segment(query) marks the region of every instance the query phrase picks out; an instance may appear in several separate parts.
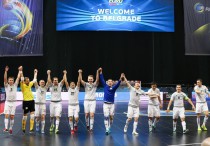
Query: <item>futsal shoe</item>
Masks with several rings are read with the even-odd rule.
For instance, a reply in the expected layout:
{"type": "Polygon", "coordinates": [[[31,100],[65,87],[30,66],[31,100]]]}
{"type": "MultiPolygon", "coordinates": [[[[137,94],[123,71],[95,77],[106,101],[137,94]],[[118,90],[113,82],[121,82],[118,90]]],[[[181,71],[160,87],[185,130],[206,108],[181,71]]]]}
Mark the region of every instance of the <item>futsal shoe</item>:
{"type": "Polygon", "coordinates": [[[3,131],[4,132],[8,132],[8,129],[4,128],[3,131]]]}
{"type": "Polygon", "coordinates": [[[87,130],[89,131],[90,130],[90,126],[87,126],[87,130]]]}
{"type": "Polygon", "coordinates": [[[105,133],[107,135],[111,134],[110,133],[109,129],[107,129],[105,133]]]}
{"type": "Polygon", "coordinates": [[[202,130],[201,127],[198,127],[198,131],[201,131],[202,130]]]}
{"type": "Polygon", "coordinates": [[[59,134],[59,130],[57,129],[55,129],[55,134],[59,134]]]}
{"type": "Polygon", "coordinates": [[[71,131],[72,136],[75,132],[74,130],[71,130],[71,131]]]}
{"type": "Polygon", "coordinates": [[[203,131],[207,131],[207,129],[205,125],[202,125],[201,127],[203,131]]]}
{"type": "Polygon", "coordinates": [[[51,125],[50,130],[48,131],[52,132],[54,129],[54,125],[51,125]]]}
{"type": "Polygon", "coordinates": [[[30,134],[33,134],[34,132],[33,128],[32,130],[29,131],[30,134]]]}
{"type": "Polygon", "coordinates": [[[10,135],[12,135],[12,129],[10,129],[9,132],[10,135]]]}
{"type": "Polygon", "coordinates": [[[74,126],[74,131],[77,132],[78,130],[78,126],[74,126]]]}
{"type": "Polygon", "coordinates": [[[133,131],[132,133],[133,135],[137,135],[139,134],[135,131],[133,131]]]}
{"type": "Polygon", "coordinates": [[[184,135],[186,132],[187,134],[189,130],[187,129],[185,130],[183,130],[184,135]]]}
{"type": "Polygon", "coordinates": [[[25,134],[25,129],[22,130],[23,134],[25,134]]]}
{"type": "Polygon", "coordinates": [[[41,133],[44,134],[45,133],[44,130],[41,130],[41,133]]]}
{"type": "Polygon", "coordinates": [[[176,132],[176,128],[173,128],[173,132],[176,132]]]}
{"type": "Polygon", "coordinates": [[[125,125],[124,129],[124,133],[127,133],[127,128],[129,128],[125,125]]]}

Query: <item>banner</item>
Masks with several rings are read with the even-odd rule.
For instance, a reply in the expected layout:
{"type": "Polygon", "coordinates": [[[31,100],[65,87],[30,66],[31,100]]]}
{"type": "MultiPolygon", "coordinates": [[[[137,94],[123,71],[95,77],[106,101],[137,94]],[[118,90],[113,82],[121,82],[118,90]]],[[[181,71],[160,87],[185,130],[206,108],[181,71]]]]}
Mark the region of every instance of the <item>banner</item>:
{"type": "Polygon", "coordinates": [[[185,33],[185,54],[188,55],[210,55],[210,0],[184,0],[184,13],[185,33]]]}
{"type": "Polygon", "coordinates": [[[89,31],[141,31],[164,32],[174,32],[174,0],[57,0],[57,18],[56,22],[58,31],[78,31],[76,30],[89,31]]]}
{"type": "MultiPolygon", "coordinates": [[[[115,95],[115,101],[124,101],[128,102],[130,98],[130,92],[116,92],[115,95]]],[[[96,100],[98,101],[102,101],[104,97],[104,92],[96,92],[96,100]]],[[[61,94],[62,100],[69,100],[68,97],[68,92],[62,92],[61,94]]],[[[85,96],[85,92],[79,92],[79,95],[78,100],[83,101],[85,96]]],[[[17,92],[17,100],[23,100],[23,96],[22,92],[17,92]]],[[[51,93],[49,92],[47,92],[46,96],[46,100],[51,100],[51,93]]],[[[145,95],[146,96],[142,95],[140,98],[140,100],[148,100],[149,98],[149,97],[145,95]]],[[[160,97],[162,101],[163,99],[163,92],[160,92],[160,97]]],[[[34,97],[36,100],[36,92],[33,92],[34,97]]]]}
{"type": "Polygon", "coordinates": [[[43,0],[1,0],[0,3],[0,57],[5,56],[39,56],[43,54],[43,0]]]}

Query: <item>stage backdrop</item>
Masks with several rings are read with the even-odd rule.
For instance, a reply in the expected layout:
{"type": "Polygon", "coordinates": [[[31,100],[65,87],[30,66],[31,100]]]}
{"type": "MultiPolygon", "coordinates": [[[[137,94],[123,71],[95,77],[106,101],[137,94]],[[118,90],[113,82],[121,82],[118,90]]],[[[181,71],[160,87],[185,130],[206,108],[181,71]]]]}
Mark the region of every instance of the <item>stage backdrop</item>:
{"type": "Polygon", "coordinates": [[[0,3],[0,56],[39,56],[43,54],[43,0],[1,0],[0,3]]]}
{"type": "Polygon", "coordinates": [[[185,54],[188,55],[210,55],[210,0],[184,0],[184,11],[185,31],[185,49],[186,47],[185,54]]]}
{"type": "Polygon", "coordinates": [[[71,31],[78,30],[101,31],[139,31],[170,32],[174,32],[174,0],[57,0],[57,31],[67,30],[71,31]]]}

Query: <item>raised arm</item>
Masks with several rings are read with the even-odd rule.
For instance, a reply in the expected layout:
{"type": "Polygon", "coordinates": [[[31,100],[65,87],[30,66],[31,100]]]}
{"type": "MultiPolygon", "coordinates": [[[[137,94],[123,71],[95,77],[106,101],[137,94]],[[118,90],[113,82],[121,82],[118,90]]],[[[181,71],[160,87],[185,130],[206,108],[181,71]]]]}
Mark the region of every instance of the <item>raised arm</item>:
{"type": "Polygon", "coordinates": [[[119,87],[122,80],[124,80],[125,76],[124,72],[123,74],[122,72],[119,80],[117,83],[118,84],[115,84],[112,88],[115,90],[119,87]]]}
{"type": "Polygon", "coordinates": [[[103,76],[102,72],[102,68],[97,69],[99,70],[99,74],[100,80],[103,86],[105,87],[106,85],[106,83],[103,76]]]}
{"type": "Polygon", "coordinates": [[[21,65],[18,69],[20,73],[20,77],[21,81],[20,83],[24,83],[24,78],[23,71],[23,67],[21,65]]]}
{"type": "Polygon", "coordinates": [[[34,74],[33,83],[35,83],[36,82],[37,84],[37,78],[38,70],[36,69],[34,69],[34,74]]]}
{"type": "Polygon", "coordinates": [[[51,77],[51,70],[47,70],[47,76],[48,74],[47,80],[46,87],[49,87],[50,86],[52,82],[51,77]]]}
{"type": "Polygon", "coordinates": [[[64,84],[67,72],[65,69],[63,72],[63,78],[60,83],[63,85],[64,84]]]}
{"type": "Polygon", "coordinates": [[[21,75],[22,70],[21,69],[20,71],[18,67],[18,73],[16,80],[15,79],[15,84],[18,85],[19,83],[19,82],[21,75]]]}
{"type": "Polygon", "coordinates": [[[99,83],[99,68],[96,72],[96,79],[95,82],[97,86],[99,83]]]}
{"type": "Polygon", "coordinates": [[[79,69],[78,73],[79,71],[79,78],[82,85],[85,86],[85,82],[82,78],[82,69],[79,69]]]}
{"type": "Polygon", "coordinates": [[[77,88],[80,89],[80,84],[81,80],[80,76],[81,78],[80,73],[81,70],[78,70],[79,75],[78,73],[78,75],[77,88]]]}
{"type": "Polygon", "coordinates": [[[124,75],[124,81],[125,81],[127,86],[128,86],[129,89],[131,86],[126,77],[124,75]]]}
{"type": "Polygon", "coordinates": [[[4,78],[4,85],[6,86],[8,82],[7,79],[7,73],[9,69],[9,67],[7,66],[5,67],[4,78]]]}
{"type": "Polygon", "coordinates": [[[65,74],[64,72],[63,79],[65,83],[67,91],[69,89],[69,85],[67,79],[67,72],[68,71],[64,70],[65,74]]]}

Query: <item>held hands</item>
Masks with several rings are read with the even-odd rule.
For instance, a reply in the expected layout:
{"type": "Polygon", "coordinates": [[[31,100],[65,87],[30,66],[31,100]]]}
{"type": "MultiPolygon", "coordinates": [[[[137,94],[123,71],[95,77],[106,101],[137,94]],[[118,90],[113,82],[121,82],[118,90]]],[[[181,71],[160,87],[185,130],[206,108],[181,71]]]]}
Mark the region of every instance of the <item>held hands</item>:
{"type": "Polygon", "coordinates": [[[34,73],[38,73],[38,70],[36,69],[34,69],[34,73]]]}
{"type": "Polygon", "coordinates": [[[65,70],[62,72],[65,74],[67,74],[67,71],[65,70]]]}
{"type": "Polygon", "coordinates": [[[166,111],[168,114],[170,111],[169,107],[166,111]]]}
{"type": "Polygon", "coordinates": [[[195,110],[195,106],[193,104],[192,109],[194,112],[195,110]]]}
{"type": "Polygon", "coordinates": [[[121,73],[121,78],[120,76],[121,81],[124,81],[125,77],[125,74],[123,73],[121,73]]]}
{"type": "Polygon", "coordinates": [[[47,70],[47,71],[48,76],[51,72],[51,70],[47,70]]]}
{"type": "Polygon", "coordinates": [[[8,73],[9,68],[7,65],[5,68],[6,73],[7,71],[8,73]]]}
{"type": "Polygon", "coordinates": [[[82,69],[79,69],[78,72],[81,73],[82,73],[82,69]]]}
{"type": "Polygon", "coordinates": [[[102,68],[101,67],[97,70],[100,74],[102,72],[102,68]]]}
{"type": "Polygon", "coordinates": [[[21,67],[20,65],[18,68],[19,71],[22,71],[23,69],[22,65],[21,67]]]}

